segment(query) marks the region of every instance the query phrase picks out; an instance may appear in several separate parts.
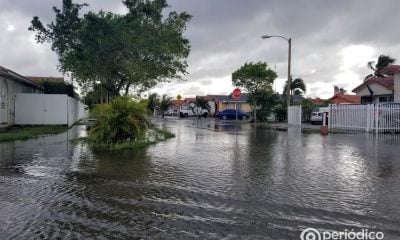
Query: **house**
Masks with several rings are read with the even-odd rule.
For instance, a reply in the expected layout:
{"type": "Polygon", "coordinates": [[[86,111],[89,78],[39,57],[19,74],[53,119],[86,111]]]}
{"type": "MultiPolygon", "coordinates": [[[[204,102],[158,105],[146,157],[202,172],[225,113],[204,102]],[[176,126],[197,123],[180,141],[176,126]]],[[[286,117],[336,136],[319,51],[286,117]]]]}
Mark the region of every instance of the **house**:
{"type": "Polygon", "coordinates": [[[32,76],[26,76],[28,79],[33,81],[39,84],[43,87],[43,92],[46,94],[64,94],[76,99],[79,99],[79,95],[74,91],[74,88],[72,84],[66,83],[63,77],[52,77],[32,76]]]}
{"type": "Polygon", "coordinates": [[[400,103],[400,65],[390,65],[383,69],[382,74],[385,74],[393,77],[393,94],[394,102],[400,103]]]}
{"type": "MultiPolygon", "coordinates": [[[[178,110],[178,111],[191,105],[195,104],[196,100],[196,98],[186,98],[182,100],[171,100],[171,104],[168,110],[178,110]]],[[[204,96],[197,96],[205,99],[208,103],[208,104],[210,107],[209,111],[212,116],[213,114],[214,116],[216,107],[214,99],[212,96],[213,95],[208,95],[204,96]]]]}
{"type": "Polygon", "coordinates": [[[316,98],[309,98],[309,99],[313,104],[318,105],[322,105],[324,104],[326,100],[324,99],[322,99],[318,97],[316,98]]]}
{"type": "Polygon", "coordinates": [[[43,88],[40,84],[25,77],[4,67],[0,66],[0,123],[0,127],[4,127],[9,126],[14,124],[15,118],[15,98],[17,93],[39,93],[43,92],[43,88]]]}
{"type": "Polygon", "coordinates": [[[360,96],[352,95],[337,93],[334,96],[329,99],[330,103],[333,104],[360,104],[361,102],[361,98],[360,96]]]}
{"type": "Polygon", "coordinates": [[[251,112],[252,110],[251,106],[249,102],[249,94],[247,93],[242,93],[239,99],[235,99],[230,95],[208,95],[211,100],[212,98],[215,103],[215,110],[216,112],[220,112],[226,109],[236,109],[236,105],[238,110],[240,110],[244,112],[251,112]]]}
{"type": "Polygon", "coordinates": [[[185,100],[177,100],[173,99],[175,100],[171,100],[171,104],[168,110],[177,110],[179,111],[185,104],[185,100]]]}
{"type": "Polygon", "coordinates": [[[389,65],[381,71],[382,76],[373,76],[368,78],[364,80],[364,82],[351,91],[357,95],[361,97],[361,103],[366,103],[389,102],[400,102],[400,65],[389,65]]]}

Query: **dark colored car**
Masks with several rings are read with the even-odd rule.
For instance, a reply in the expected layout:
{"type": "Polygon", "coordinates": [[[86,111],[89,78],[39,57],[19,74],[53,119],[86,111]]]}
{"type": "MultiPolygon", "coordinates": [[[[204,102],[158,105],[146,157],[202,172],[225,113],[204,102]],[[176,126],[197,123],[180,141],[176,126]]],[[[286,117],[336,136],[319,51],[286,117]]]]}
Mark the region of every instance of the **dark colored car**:
{"type": "MultiPolygon", "coordinates": [[[[217,113],[216,116],[216,117],[224,119],[236,119],[236,110],[234,109],[226,109],[222,111],[217,113]]],[[[244,119],[249,118],[249,115],[242,111],[238,110],[237,113],[238,120],[239,119],[244,119]]]]}

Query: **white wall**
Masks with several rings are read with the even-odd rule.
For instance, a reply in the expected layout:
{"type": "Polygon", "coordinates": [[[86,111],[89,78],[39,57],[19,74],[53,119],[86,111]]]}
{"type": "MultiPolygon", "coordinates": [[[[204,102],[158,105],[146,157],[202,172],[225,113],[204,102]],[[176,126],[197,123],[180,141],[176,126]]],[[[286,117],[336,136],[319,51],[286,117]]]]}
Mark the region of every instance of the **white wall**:
{"type": "Polygon", "coordinates": [[[15,124],[22,125],[66,125],[70,126],[84,117],[84,104],[66,95],[56,94],[17,94],[15,102],[15,124]]]}
{"type": "Polygon", "coordinates": [[[400,74],[396,73],[394,76],[394,102],[400,102],[400,74]]]}
{"type": "MultiPolygon", "coordinates": [[[[388,90],[388,89],[378,84],[374,83],[370,84],[369,85],[369,86],[374,93],[374,95],[388,95],[393,93],[392,90],[388,90]]],[[[370,96],[370,93],[367,87],[366,86],[358,92],[355,94],[358,96],[370,96]]]]}
{"type": "Polygon", "coordinates": [[[14,122],[15,116],[15,95],[18,93],[33,93],[38,90],[36,90],[33,88],[14,80],[11,80],[3,76],[0,76],[0,88],[4,87],[3,85],[7,84],[8,91],[7,92],[7,103],[6,101],[7,109],[7,121],[8,123],[1,126],[1,127],[13,125],[15,121],[14,122]]]}

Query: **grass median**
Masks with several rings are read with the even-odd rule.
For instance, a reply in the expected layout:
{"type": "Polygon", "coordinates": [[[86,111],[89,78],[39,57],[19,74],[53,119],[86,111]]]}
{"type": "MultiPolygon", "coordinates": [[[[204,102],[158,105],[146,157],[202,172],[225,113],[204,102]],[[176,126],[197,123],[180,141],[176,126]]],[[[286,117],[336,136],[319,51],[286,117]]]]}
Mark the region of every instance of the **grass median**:
{"type": "Polygon", "coordinates": [[[32,139],[47,135],[53,135],[58,134],[64,132],[68,130],[68,127],[64,125],[56,125],[54,126],[15,126],[6,128],[1,130],[0,135],[0,142],[4,142],[20,140],[25,140],[32,139]]]}

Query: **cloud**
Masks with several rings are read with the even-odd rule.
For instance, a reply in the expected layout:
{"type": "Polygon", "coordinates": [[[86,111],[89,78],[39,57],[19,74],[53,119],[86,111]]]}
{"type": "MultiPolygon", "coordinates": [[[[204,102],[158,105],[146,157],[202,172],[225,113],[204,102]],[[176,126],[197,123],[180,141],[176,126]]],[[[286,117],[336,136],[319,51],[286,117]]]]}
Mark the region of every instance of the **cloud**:
{"type": "MultiPolygon", "coordinates": [[[[287,76],[287,59],[288,43],[278,38],[262,40],[261,34],[277,34],[292,38],[292,76],[303,78],[308,87],[307,96],[330,97],[333,93],[333,84],[339,84],[350,90],[362,82],[363,78],[371,71],[365,65],[382,53],[400,59],[400,43],[398,39],[400,31],[395,25],[400,19],[398,12],[400,1],[388,0],[383,3],[375,0],[344,0],[330,1],[308,0],[289,1],[239,0],[183,0],[169,0],[170,10],[186,11],[193,15],[193,19],[188,25],[185,35],[189,38],[192,48],[191,54],[188,60],[190,74],[186,76],[188,81],[159,85],[151,91],[166,92],[172,96],[179,94],[185,95],[229,93],[233,87],[230,81],[230,74],[246,62],[267,61],[270,67],[277,70],[278,78],[274,86],[280,92],[287,76]]],[[[48,45],[36,45],[33,41],[33,34],[27,30],[31,18],[36,15],[47,22],[55,18],[51,8],[54,4],[60,6],[61,0],[32,0],[28,1],[0,0],[0,31],[2,35],[0,42],[0,64],[23,74],[32,75],[54,75],[59,74],[57,70],[57,58],[48,45]]],[[[102,9],[122,13],[126,11],[120,1],[98,0],[86,0],[90,5],[89,9],[97,10],[102,9]]]]}

